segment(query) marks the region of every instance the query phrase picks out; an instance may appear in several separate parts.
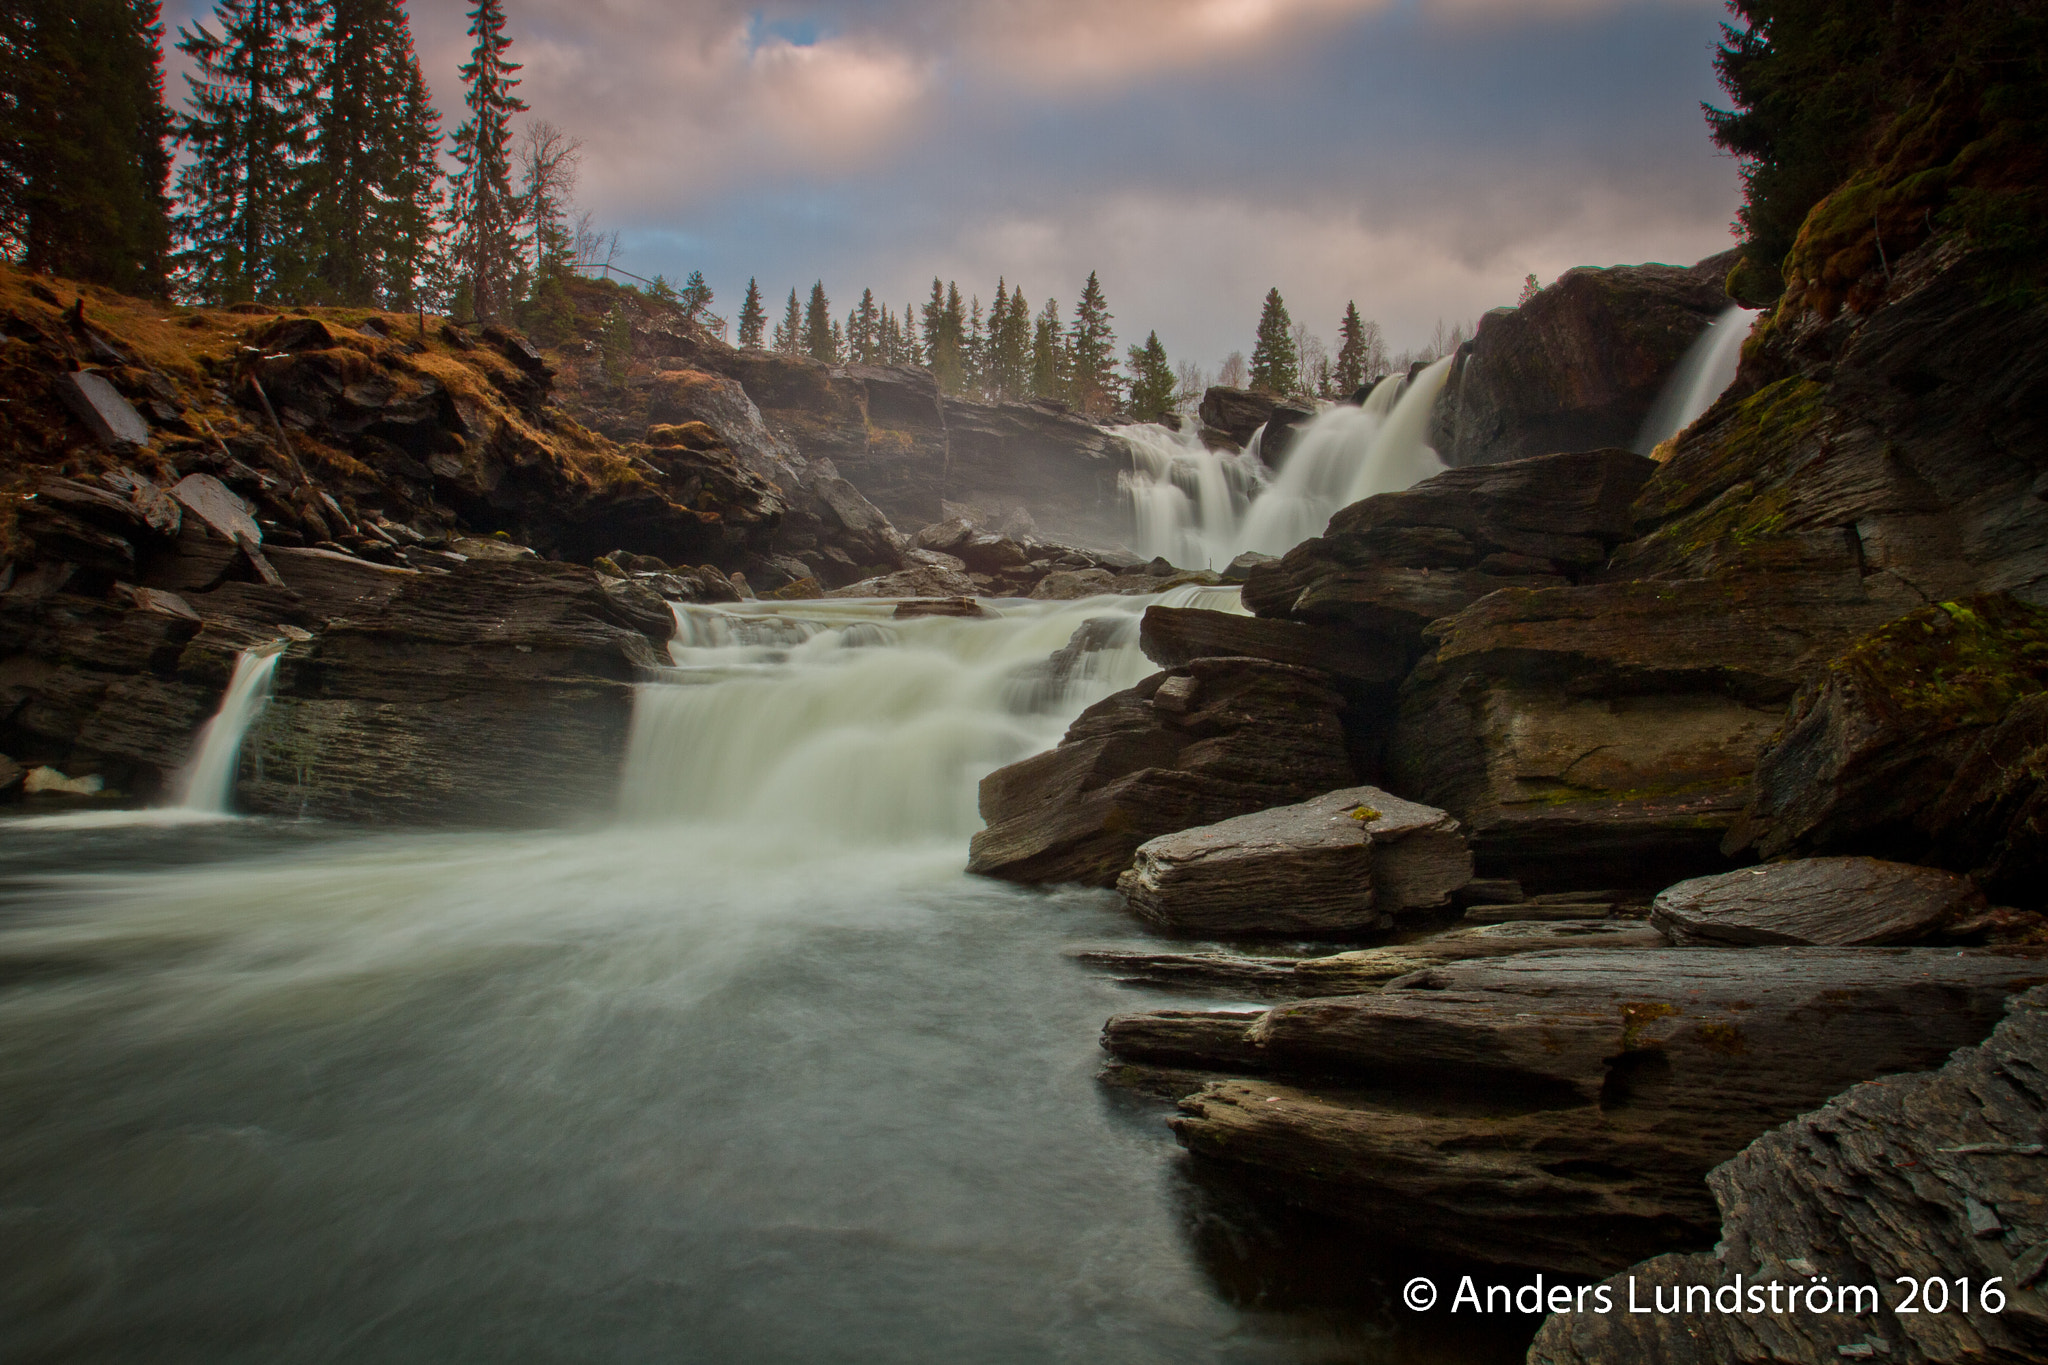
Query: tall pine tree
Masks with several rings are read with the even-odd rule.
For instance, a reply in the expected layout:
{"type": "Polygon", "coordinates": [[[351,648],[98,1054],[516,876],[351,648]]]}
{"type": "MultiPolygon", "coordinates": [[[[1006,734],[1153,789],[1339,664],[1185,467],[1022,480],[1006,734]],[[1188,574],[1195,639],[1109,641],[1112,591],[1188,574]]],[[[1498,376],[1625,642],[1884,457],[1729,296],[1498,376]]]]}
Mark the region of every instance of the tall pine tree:
{"type": "Polygon", "coordinates": [[[9,0],[0,6],[0,242],[32,272],[58,274],[137,294],[158,294],[165,288],[171,232],[166,189],[171,164],[166,142],[171,120],[162,98],[159,7],[154,0],[9,0]]]}
{"type": "Polygon", "coordinates": [[[766,320],[766,316],[760,289],[755,278],[750,277],[738,323],[738,343],[741,348],[758,349],[762,346],[766,320]]]}
{"type": "Polygon", "coordinates": [[[802,354],[804,350],[804,335],[802,311],[796,289],[792,288],[789,295],[783,320],[777,324],[774,334],[774,349],[783,354],[793,356],[802,354]]]}
{"type": "Polygon", "coordinates": [[[1131,419],[1140,422],[1159,422],[1175,408],[1177,378],[1163,346],[1153,330],[1143,346],[1131,346],[1128,351],[1128,365],[1131,375],[1129,407],[1131,419]]]}
{"type": "Polygon", "coordinates": [[[1263,305],[1250,364],[1250,387],[1254,390],[1285,396],[1300,390],[1299,361],[1292,333],[1292,324],[1280,292],[1275,287],[1270,289],[1263,305]]]}
{"type": "Polygon", "coordinates": [[[407,17],[399,0],[325,0],[312,51],[318,98],[312,153],[306,172],[311,189],[313,241],[309,244],[317,293],[329,301],[360,306],[409,296],[422,264],[437,195],[439,131],[437,115],[427,99],[407,17]]]}
{"type": "Polygon", "coordinates": [[[175,134],[189,156],[178,175],[177,264],[181,291],[208,302],[296,298],[308,277],[308,217],[306,162],[313,143],[316,93],[312,64],[312,35],[299,0],[221,0],[215,13],[219,34],[202,23],[180,31],[177,46],[193,63],[186,113],[175,122],[175,134]]]}
{"type": "Polygon", "coordinates": [[[1030,394],[1036,399],[1064,401],[1067,395],[1067,364],[1059,310],[1056,300],[1049,296],[1034,325],[1031,353],[1030,394]]]}
{"type": "Polygon", "coordinates": [[[803,353],[832,365],[841,360],[834,336],[834,321],[831,316],[829,300],[822,286],[822,280],[814,283],[803,317],[803,353]]]}
{"type": "Polygon", "coordinates": [[[1341,344],[1335,363],[1333,377],[1335,387],[1343,394],[1352,394],[1364,384],[1367,358],[1364,324],[1353,301],[1349,301],[1338,331],[1341,344]]]}
{"type": "Polygon", "coordinates": [[[870,364],[881,362],[881,313],[876,303],[872,289],[864,289],[859,305],[849,315],[848,335],[851,360],[857,363],[870,364]]]}
{"type": "Polygon", "coordinates": [[[1069,398],[1071,405],[1089,417],[1106,418],[1116,413],[1120,400],[1115,353],[1115,336],[1109,325],[1112,320],[1096,273],[1091,271],[1075,310],[1067,348],[1070,357],[1069,398]]]}
{"type": "Polygon", "coordinates": [[[501,0],[479,0],[469,14],[469,35],[475,40],[471,60],[460,69],[469,117],[453,134],[453,153],[460,168],[453,181],[449,214],[453,262],[461,294],[476,317],[488,319],[500,316],[510,304],[515,275],[520,264],[516,225],[521,213],[510,182],[511,118],[528,107],[512,92],[520,65],[504,59],[511,40],[503,34],[505,18],[501,0]]]}

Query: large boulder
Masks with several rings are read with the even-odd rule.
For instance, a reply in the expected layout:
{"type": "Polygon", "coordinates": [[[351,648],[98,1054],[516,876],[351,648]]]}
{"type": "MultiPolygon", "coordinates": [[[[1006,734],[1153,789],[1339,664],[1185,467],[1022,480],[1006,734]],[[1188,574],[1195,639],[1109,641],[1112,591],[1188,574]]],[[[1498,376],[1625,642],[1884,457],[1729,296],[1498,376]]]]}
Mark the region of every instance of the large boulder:
{"type": "Polygon", "coordinates": [[[1674,945],[1689,946],[1779,944],[1845,947],[1896,944],[1926,940],[1985,904],[1981,893],[1966,879],[1941,870],[1861,857],[1801,859],[1685,881],[1661,891],[1651,907],[1650,920],[1674,945]]]}
{"type": "Polygon", "coordinates": [[[1356,781],[1339,716],[1345,702],[1327,674],[1257,658],[1205,658],[1150,677],[1082,712],[1057,748],[991,773],[980,785],[980,810],[988,825],[971,842],[969,871],[1016,881],[1113,885],[1142,843],[1155,836],[1309,798],[1356,781]]]}
{"type": "Polygon", "coordinates": [[[1389,933],[1418,912],[1439,911],[1472,877],[1472,859],[1455,821],[1440,810],[1407,802],[1373,787],[1356,787],[1291,806],[1277,807],[1154,838],[1138,847],[1133,864],[1116,883],[1136,915],[1159,928],[1188,935],[1353,937],[1389,933]]]}
{"type": "Polygon", "coordinates": [[[1557,1314],[1544,1323],[1528,1353],[1531,1365],[1586,1365],[1624,1360],[1696,1365],[1763,1360],[1828,1365],[1847,1359],[1911,1362],[2026,1361],[2048,1358],[2048,1315],[2040,1288],[2048,1261],[2048,1201],[2042,1198],[2043,1135],[2048,1132],[2048,1093],[2037,1082],[2048,1062],[2048,987],[2018,995],[1988,1040],[1957,1052],[1937,1069],[1865,1083],[1761,1136],[1707,1177],[1721,1217],[1714,1250],[1666,1255],[1630,1267],[1601,1288],[1617,1312],[1557,1314]],[[1802,1311],[1727,1311],[1732,1284],[1754,1293],[1800,1292],[1802,1311]],[[1674,1312],[1624,1312],[1631,1290],[1638,1305],[1685,1300],[1674,1312]],[[1720,1300],[1703,1306],[1681,1291],[1695,1285],[1721,1290],[1720,1300]]]}
{"type": "Polygon", "coordinates": [[[1272,393],[1218,385],[1207,388],[1198,406],[1197,415],[1204,426],[1227,437],[1240,448],[1248,444],[1254,434],[1260,431],[1273,416],[1280,399],[1272,393]]]}
{"type": "Polygon", "coordinates": [[[1712,1245],[1718,1218],[1704,1176],[1761,1134],[1859,1081],[1939,1064],[1952,1050],[1981,1040],[1999,1019],[2008,995],[2048,979],[2048,962],[1977,950],[1765,948],[1539,952],[1438,966],[1396,980],[1380,992],[1291,1003],[1213,1030],[1222,1046],[1213,1060],[1183,1046],[1180,1066],[1267,1077],[1214,1084],[1184,1101],[1173,1128],[1188,1149],[1303,1204],[1360,1222],[1371,1236],[1485,1264],[1516,1264],[1569,1274],[1607,1274],[1650,1253],[1712,1245]]]}
{"type": "Polygon", "coordinates": [[[1687,268],[1659,264],[1572,269],[1519,308],[1497,308],[1483,316],[1473,339],[1460,347],[1432,413],[1430,444],[1453,467],[1497,462],[1553,452],[1633,443],[1664,385],[1695,340],[1729,304],[1723,283],[1735,260],[1732,251],[1687,268]]]}
{"type": "Polygon", "coordinates": [[[1355,631],[1325,624],[1249,617],[1235,613],[1154,605],[1147,608],[1140,627],[1140,644],[1147,657],[1164,667],[1176,667],[1204,657],[1249,656],[1323,671],[1348,682],[1368,684],[1397,683],[1409,663],[1397,647],[1355,631]]]}
{"type": "Polygon", "coordinates": [[[1130,538],[1127,504],[1118,479],[1132,468],[1129,449],[1108,430],[1056,403],[1035,401],[985,404],[947,398],[944,403],[948,453],[939,495],[952,502],[1028,508],[1038,537],[1070,545],[1112,547],[1130,538]]]}

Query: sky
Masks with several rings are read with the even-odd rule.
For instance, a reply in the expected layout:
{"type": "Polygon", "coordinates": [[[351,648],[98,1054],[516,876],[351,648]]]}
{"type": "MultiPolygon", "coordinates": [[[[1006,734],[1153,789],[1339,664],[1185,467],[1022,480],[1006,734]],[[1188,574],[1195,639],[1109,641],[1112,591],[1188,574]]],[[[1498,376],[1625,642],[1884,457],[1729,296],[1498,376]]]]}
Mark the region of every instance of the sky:
{"type": "MultiPolygon", "coordinates": [[[[1097,271],[1124,344],[1156,329],[1172,357],[1214,369],[1230,350],[1249,351],[1263,295],[1278,286],[1295,318],[1329,340],[1348,300],[1382,326],[1393,351],[1422,345],[1436,328],[1514,301],[1528,273],[1547,283],[1571,266],[1693,261],[1727,248],[1739,190],[1736,165],[1708,142],[1699,103],[1720,100],[1711,65],[1722,0],[840,0],[836,3],[747,3],[743,0],[505,0],[508,33],[530,110],[583,142],[579,204],[622,240],[618,264],[644,276],[705,272],[719,313],[735,317],[749,277],[759,278],[773,318],[790,290],[821,280],[841,317],[867,287],[896,308],[924,299],[936,274],[989,303],[1000,277],[1068,314],[1089,271],[1097,271]]],[[[416,42],[448,130],[459,122],[469,0],[409,0],[416,42]]],[[[208,0],[168,0],[171,32],[211,12],[208,0]]],[[[182,101],[181,58],[171,52],[167,97],[182,101]]]]}

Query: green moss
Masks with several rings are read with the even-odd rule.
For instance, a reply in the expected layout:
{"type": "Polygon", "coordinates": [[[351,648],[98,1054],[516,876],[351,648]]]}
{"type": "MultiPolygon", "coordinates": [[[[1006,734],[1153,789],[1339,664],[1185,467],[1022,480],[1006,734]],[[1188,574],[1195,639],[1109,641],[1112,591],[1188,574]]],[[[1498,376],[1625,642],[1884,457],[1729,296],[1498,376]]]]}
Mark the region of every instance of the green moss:
{"type": "Polygon", "coordinates": [[[1720,502],[1724,493],[1746,481],[1756,482],[1789,466],[1789,456],[1811,436],[1825,416],[1824,387],[1809,378],[1792,377],[1769,384],[1742,402],[1733,414],[1687,442],[1647,485],[1635,508],[1640,518],[1668,518],[1708,501],[1695,526],[1690,520],[1661,527],[1658,536],[1677,535],[1684,544],[1710,545],[1722,534],[1741,530],[1753,539],[1772,533],[1771,517],[1782,519],[1783,506],[1773,504],[1754,513],[1732,511],[1720,502]]]}
{"type": "Polygon", "coordinates": [[[2003,593],[1921,608],[1863,638],[1830,664],[1834,676],[1853,678],[1867,701],[1886,707],[1916,726],[1950,728],[1997,723],[2023,698],[2048,689],[2048,610],[2030,605],[2003,593]]]}

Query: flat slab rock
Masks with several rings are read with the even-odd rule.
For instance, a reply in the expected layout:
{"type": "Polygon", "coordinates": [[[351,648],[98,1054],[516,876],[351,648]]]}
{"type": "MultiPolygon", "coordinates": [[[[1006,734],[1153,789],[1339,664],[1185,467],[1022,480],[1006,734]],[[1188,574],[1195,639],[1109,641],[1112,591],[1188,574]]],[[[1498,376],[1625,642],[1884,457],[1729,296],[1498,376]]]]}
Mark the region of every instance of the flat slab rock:
{"type": "Polygon", "coordinates": [[[1531,1365],[1655,1361],[1670,1365],[1773,1362],[1831,1365],[1848,1358],[1922,1363],[2048,1360],[2048,1146],[2048,986],[2021,994],[1984,1044],[1959,1050],[1939,1069],[1865,1083],[1765,1134],[1707,1176],[1721,1214],[1720,1245],[1714,1253],[1662,1255],[1607,1282],[1615,1304],[1625,1304],[1630,1279],[1641,1304],[1689,1286],[1794,1285],[1874,1286],[1878,1302],[1825,1303],[1831,1311],[1740,1313],[1694,1311],[1556,1315],[1544,1322],[1528,1354],[1531,1365]],[[2002,1312],[1985,1312],[1980,1287],[1994,1279],[2006,1298],[2002,1312]],[[1906,1299],[1900,1276],[1917,1282],[1916,1312],[1896,1312],[1906,1299]],[[1939,1281],[1947,1310],[1929,1312],[1927,1281],[1939,1281]],[[1955,1283],[1967,1280],[1972,1293],[1966,1306],[1955,1283]]]}
{"type": "Polygon", "coordinates": [[[1117,1056],[1119,1037],[1142,1039],[1147,1059],[1172,1055],[1174,1065],[1273,1078],[1215,1085],[1183,1101],[1173,1126],[1185,1147],[1373,1228],[1374,1234],[1490,1264],[1512,1263],[1577,1274],[1608,1274],[1648,1254],[1712,1244],[1717,1217],[1704,1175],[1771,1128],[1864,1080],[1933,1066],[1990,1032],[2010,995],[2048,981],[2048,955],[1943,949],[1678,949],[1541,952],[1427,968],[1374,993],[1303,1001],[1194,1028],[1184,1020],[1140,1028],[1119,1018],[1104,1043],[1117,1056]]]}
{"type": "Polygon", "coordinates": [[[1837,857],[1794,860],[1680,882],[1659,894],[1651,907],[1650,920],[1673,944],[1688,946],[1780,944],[1847,947],[1897,944],[1923,940],[1983,905],[1983,897],[1967,878],[1943,870],[1862,857],[1837,857]]]}
{"type": "Polygon", "coordinates": [[[1392,930],[1399,915],[1447,905],[1450,895],[1472,878],[1472,860],[1456,821],[1441,810],[1406,801],[1376,788],[1365,786],[1335,791],[1307,802],[1273,808],[1155,838],[1138,847],[1133,865],[1117,881],[1133,912],[1157,927],[1180,933],[1272,935],[1354,934],[1392,930]]]}

